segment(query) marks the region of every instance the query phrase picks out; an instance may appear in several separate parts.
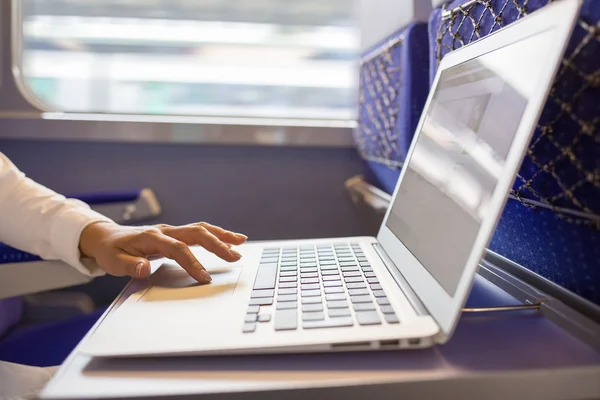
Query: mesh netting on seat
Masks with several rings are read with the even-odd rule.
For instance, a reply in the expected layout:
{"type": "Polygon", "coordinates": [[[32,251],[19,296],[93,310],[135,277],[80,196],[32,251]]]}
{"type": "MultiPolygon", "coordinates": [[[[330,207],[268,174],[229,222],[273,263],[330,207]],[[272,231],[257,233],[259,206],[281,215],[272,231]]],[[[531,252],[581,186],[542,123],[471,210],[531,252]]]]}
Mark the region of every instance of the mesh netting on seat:
{"type": "MultiPolygon", "coordinates": [[[[589,2],[585,4],[546,105],[512,191],[512,196],[528,207],[536,206],[547,207],[567,221],[600,231],[600,55],[600,22],[585,15],[593,14],[591,8],[600,6],[600,2],[589,2]]],[[[548,4],[549,0],[465,0],[443,6],[436,38],[435,59],[436,67],[445,54],[487,35],[520,18],[548,4]]],[[[431,68],[431,77],[435,76],[435,68],[431,68]]]]}
{"type": "Polygon", "coordinates": [[[382,163],[394,169],[402,166],[403,158],[399,149],[400,132],[395,128],[400,108],[399,99],[401,87],[400,65],[401,55],[400,50],[405,37],[401,35],[373,53],[361,59],[360,70],[359,105],[358,128],[355,137],[358,149],[362,157],[366,160],[382,163]]]}
{"type": "Polygon", "coordinates": [[[428,49],[429,51],[426,23],[416,23],[403,28],[369,51],[361,57],[360,72],[358,125],[355,131],[355,142],[362,157],[368,161],[385,165],[394,171],[401,168],[413,136],[428,93],[428,49]]]}

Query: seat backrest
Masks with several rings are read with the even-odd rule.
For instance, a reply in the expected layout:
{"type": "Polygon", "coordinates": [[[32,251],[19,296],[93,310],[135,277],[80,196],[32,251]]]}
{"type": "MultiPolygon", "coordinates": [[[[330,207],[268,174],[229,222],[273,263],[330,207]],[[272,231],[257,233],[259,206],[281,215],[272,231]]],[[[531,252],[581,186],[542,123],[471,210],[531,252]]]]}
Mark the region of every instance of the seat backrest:
{"type": "Polygon", "coordinates": [[[362,158],[374,168],[382,167],[392,172],[376,178],[367,180],[389,192],[394,187],[417,125],[428,94],[428,44],[426,23],[415,22],[399,30],[363,53],[360,64],[359,102],[358,123],[355,132],[355,141],[362,158]]]}
{"type": "MultiPolygon", "coordinates": [[[[491,249],[595,303],[600,304],[600,56],[600,0],[584,0],[579,20],[547,103],[513,188],[507,205],[491,244],[491,249]]],[[[434,78],[439,62],[445,54],[491,33],[548,4],[550,0],[455,0],[433,11],[429,23],[430,65],[430,79],[434,78]]]]}

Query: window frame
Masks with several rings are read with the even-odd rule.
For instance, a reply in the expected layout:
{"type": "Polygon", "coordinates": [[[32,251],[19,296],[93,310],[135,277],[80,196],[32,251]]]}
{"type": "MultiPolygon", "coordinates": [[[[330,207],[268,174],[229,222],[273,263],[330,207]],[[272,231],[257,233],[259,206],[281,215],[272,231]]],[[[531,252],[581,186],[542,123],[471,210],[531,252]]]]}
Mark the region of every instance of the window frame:
{"type": "Polygon", "coordinates": [[[229,117],[164,114],[99,113],[69,111],[65,112],[58,111],[38,97],[26,80],[23,70],[23,11],[22,0],[12,0],[8,2],[0,2],[0,16],[10,25],[10,57],[3,59],[2,63],[11,70],[13,87],[9,84],[0,86],[0,94],[7,94],[11,97],[19,96],[23,99],[15,100],[17,104],[24,100],[30,107],[26,109],[11,107],[0,107],[0,120],[8,120],[13,129],[0,129],[0,138],[100,140],[146,142],[198,143],[236,145],[335,147],[354,147],[353,132],[356,126],[356,120],[243,117],[229,117]],[[48,122],[38,122],[33,125],[70,128],[55,130],[30,129],[22,133],[20,120],[26,126],[28,120],[43,120],[48,122]],[[107,129],[99,129],[93,126],[92,122],[96,122],[107,129]],[[126,126],[128,130],[125,138],[121,133],[126,126]],[[8,14],[8,18],[1,15],[8,14]]]}

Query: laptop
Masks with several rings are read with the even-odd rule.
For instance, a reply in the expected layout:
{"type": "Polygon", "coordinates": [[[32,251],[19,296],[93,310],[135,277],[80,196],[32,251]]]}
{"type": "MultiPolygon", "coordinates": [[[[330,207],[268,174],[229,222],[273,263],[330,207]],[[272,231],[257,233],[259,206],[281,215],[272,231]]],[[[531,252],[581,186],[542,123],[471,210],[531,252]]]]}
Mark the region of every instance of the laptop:
{"type": "Polygon", "coordinates": [[[451,53],[442,60],[391,201],[377,236],[247,243],[237,249],[243,256],[240,261],[228,264],[199,247],[192,250],[213,275],[213,283],[200,286],[175,263],[166,259],[152,261],[156,270],[148,281],[134,281],[140,287],[102,320],[79,347],[81,352],[98,357],[116,357],[306,352],[423,348],[448,341],[455,329],[481,259],[493,233],[559,67],[580,8],[579,0],[560,0],[482,39],[451,53]]]}

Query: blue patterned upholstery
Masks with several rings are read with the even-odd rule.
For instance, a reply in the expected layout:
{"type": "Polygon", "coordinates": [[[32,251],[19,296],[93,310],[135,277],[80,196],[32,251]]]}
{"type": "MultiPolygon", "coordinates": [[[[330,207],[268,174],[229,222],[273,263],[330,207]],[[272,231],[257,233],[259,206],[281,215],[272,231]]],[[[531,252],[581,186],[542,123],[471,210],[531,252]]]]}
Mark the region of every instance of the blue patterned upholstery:
{"type": "MultiPolygon", "coordinates": [[[[519,263],[562,286],[600,305],[600,56],[600,0],[585,0],[583,5],[580,18],[533,139],[514,185],[512,194],[490,246],[491,249],[519,263]]],[[[547,4],[549,0],[456,0],[431,13],[429,24],[430,56],[430,79],[434,78],[439,60],[447,53],[488,34],[547,4]]]]}
{"type": "Polygon", "coordinates": [[[365,178],[371,183],[385,189],[389,186],[393,189],[417,126],[429,90],[428,73],[428,46],[427,25],[423,23],[414,23],[402,29],[367,51],[361,59],[358,127],[355,131],[355,138],[359,152],[366,162],[365,178]]]}

